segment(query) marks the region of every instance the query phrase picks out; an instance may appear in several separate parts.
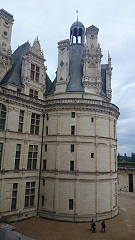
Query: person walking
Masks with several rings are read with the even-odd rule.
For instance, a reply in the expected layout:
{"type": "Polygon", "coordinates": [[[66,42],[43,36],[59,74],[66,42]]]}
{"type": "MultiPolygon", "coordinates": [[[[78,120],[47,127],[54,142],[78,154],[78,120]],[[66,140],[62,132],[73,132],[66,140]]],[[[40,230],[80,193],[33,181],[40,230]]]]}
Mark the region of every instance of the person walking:
{"type": "Polygon", "coordinates": [[[96,225],[95,221],[93,221],[92,228],[92,232],[94,232],[95,234],[96,230],[96,225]]]}
{"type": "Polygon", "coordinates": [[[92,217],[91,224],[90,232],[91,230],[92,232],[92,226],[94,221],[92,217]]]}
{"type": "Polygon", "coordinates": [[[101,224],[101,232],[105,232],[106,226],[104,219],[101,224]]]}

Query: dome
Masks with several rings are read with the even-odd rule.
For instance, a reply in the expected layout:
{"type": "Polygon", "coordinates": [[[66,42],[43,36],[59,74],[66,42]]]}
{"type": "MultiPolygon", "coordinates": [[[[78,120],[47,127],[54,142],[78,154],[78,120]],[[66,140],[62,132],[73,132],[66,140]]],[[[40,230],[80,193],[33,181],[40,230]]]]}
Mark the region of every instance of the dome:
{"type": "Polygon", "coordinates": [[[84,26],[81,22],[77,21],[73,23],[71,27],[72,28],[76,27],[79,28],[79,27],[84,28],[84,26]]]}

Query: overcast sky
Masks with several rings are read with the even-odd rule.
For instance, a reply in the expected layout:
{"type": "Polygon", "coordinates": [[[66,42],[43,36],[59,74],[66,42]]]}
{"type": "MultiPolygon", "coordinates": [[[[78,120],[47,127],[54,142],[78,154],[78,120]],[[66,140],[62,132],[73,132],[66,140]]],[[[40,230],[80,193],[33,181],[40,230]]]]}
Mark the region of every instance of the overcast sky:
{"type": "Polygon", "coordinates": [[[112,102],[118,106],[120,110],[120,115],[117,126],[118,146],[118,152],[122,154],[126,153],[130,156],[133,151],[135,154],[135,0],[82,0],[84,1],[76,0],[24,0],[20,1],[16,0],[0,0],[0,8],[4,9],[14,16],[15,21],[13,27],[12,34],[11,47],[13,51],[20,45],[29,40],[32,44],[34,40],[38,35],[46,60],[47,72],[51,79],[53,80],[57,66],[57,42],[69,38],[69,30],[72,23],[76,21],[76,10],[79,10],[79,20],[84,24],[85,28],[94,25],[99,28],[99,36],[98,40],[102,49],[103,58],[101,63],[107,63],[107,56],[109,50],[112,60],[113,71],[112,74],[112,102]]]}

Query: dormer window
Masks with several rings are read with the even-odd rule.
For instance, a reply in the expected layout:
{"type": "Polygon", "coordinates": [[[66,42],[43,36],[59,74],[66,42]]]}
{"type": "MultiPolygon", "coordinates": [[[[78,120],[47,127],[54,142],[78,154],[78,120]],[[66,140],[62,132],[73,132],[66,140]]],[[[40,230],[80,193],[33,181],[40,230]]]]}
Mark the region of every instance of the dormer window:
{"type": "Polygon", "coordinates": [[[38,97],[38,91],[31,89],[29,91],[29,96],[37,99],[38,97]]]}
{"type": "Polygon", "coordinates": [[[39,74],[40,68],[37,66],[33,64],[31,64],[31,80],[38,82],[39,82],[39,74]]]}

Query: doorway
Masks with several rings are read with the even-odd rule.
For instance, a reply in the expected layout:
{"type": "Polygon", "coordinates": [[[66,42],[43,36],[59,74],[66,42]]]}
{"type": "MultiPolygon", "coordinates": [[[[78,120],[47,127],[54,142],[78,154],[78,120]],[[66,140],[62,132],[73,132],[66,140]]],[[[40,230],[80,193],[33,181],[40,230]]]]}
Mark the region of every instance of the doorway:
{"type": "Polygon", "coordinates": [[[133,174],[128,174],[129,178],[129,192],[133,192],[133,174]]]}

